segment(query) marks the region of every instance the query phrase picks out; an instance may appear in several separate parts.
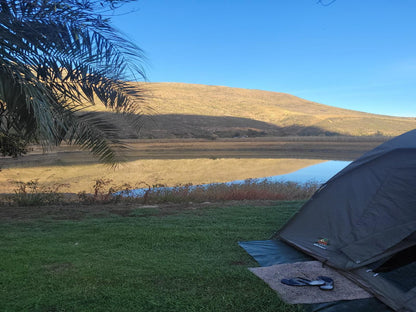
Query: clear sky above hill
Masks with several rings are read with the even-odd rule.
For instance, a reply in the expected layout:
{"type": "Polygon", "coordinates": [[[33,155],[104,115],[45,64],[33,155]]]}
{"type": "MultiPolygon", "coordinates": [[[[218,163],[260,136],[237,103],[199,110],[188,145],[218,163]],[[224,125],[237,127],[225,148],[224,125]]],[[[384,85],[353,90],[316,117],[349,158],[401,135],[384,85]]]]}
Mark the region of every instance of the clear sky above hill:
{"type": "MultiPolygon", "coordinates": [[[[148,59],[146,70],[150,82],[181,82],[255,89],[289,93],[306,99],[333,106],[380,114],[416,117],[416,0],[338,0],[327,6],[319,5],[316,0],[138,0],[116,12],[121,15],[113,17],[114,25],[141,47],[148,59]]],[[[322,0],[324,4],[331,0],[322,0]]]]}

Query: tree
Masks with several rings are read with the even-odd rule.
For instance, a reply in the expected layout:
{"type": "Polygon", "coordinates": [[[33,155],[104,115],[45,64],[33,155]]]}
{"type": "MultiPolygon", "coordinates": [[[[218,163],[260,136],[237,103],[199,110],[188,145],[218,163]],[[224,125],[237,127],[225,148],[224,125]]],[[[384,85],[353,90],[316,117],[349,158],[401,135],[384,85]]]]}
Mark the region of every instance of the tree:
{"type": "Polygon", "coordinates": [[[58,145],[64,141],[79,145],[83,148],[89,150],[102,161],[114,164],[117,158],[116,152],[125,145],[114,138],[116,127],[105,123],[96,115],[85,111],[85,108],[100,102],[112,110],[134,116],[134,124],[138,127],[141,108],[143,103],[142,90],[128,83],[128,80],[146,79],[142,66],[144,59],[142,51],[111,26],[109,15],[116,7],[131,0],[0,0],[0,151],[3,155],[16,156],[24,154],[28,143],[35,142],[47,147],[58,145]]]}

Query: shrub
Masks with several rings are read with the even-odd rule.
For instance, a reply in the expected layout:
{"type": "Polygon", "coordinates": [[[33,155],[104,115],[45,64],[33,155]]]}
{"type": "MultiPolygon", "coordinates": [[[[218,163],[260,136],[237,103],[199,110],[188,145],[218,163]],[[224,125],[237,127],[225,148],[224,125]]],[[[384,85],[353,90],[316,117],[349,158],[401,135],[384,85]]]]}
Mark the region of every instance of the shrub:
{"type": "Polygon", "coordinates": [[[174,203],[183,202],[225,201],[230,200],[300,200],[309,198],[319,187],[318,183],[311,182],[302,184],[294,182],[275,182],[267,180],[255,180],[249,179],[241,183],[224,183],[194,186],[190,184],[173,187],[155,187],[144,190],[136,196],[132,189],[122,191],[123,196],[133,197],[140,202],[145,203],[163,203],[170,202],[174,203]]]}
{"type": "MultiPolygon", "coordinates": [[[[114,203],[120,201],[132,201],[143,204],[174,203],[181,203],[215,201],[242,200],[300,200],[309,199],[318,188],[320,184],[313,182],[306,183],[286,182],[277,182],[264,179],[260,180],[256,179],[248,179],[241,183],[219,183],[204,185],[196,185],[189,184],[172,187],[168,187],[160,184],[152,185],[142,182],[135,185],[124,184],[119,186],[115,186],[111,184],[112,180],[106,179],[97,179],[92,187],[92,193],[82,192],[78,193],[78,201],[85,204],[100,203],[114,203]],[[136,189],[142,190],[137,195],[136,189]]],[[[59,192],[61,188],[69,186],[64,184],[51,187],[41,186],[36,179],[28,182],[14,182],[17,186],[14,195],[11,195],[9,201],[15,204],[27,206],[55,204],[65,203],[64,194],[59,192]]]]}
{"type": "Polygon", "coordinates": [[[51,186],[41,186],[37,179],[26,182],[18,181],[12,182],[17,185],[13,195],[10,195],[9,198],[10,202],[18,205],[25,206],[29,206],[44,205],[62,203],[63,199],[63,194],[59,192],[62,188],[70,187],[66,184],[62,184],[51,186]]]}

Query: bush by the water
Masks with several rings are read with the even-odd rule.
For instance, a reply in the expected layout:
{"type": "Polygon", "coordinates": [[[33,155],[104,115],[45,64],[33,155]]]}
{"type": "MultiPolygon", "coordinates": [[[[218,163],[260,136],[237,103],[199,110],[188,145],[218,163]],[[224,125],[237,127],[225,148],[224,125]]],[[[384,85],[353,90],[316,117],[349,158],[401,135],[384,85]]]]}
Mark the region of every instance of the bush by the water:
{"type": "Polygon", "coordinates": [[[128,189],[121,192],[123,198],[132,198],[143,203],[183,202],[225,201],[230,200],[299,200],[308,199],[319,188],[319,184],[314,182],[303,183],[289,182],[276,182],[265,179],[260,181],[249,179],[241,183],[224,183],[205,185],[188,185],[172,187],[150,187],[138,194],[134,190],[128,189]]]}
{"type": "Polygon", "coordinates": [[[47,187],[39,184],[37,180],[32,180],[28,182],[13,182],[17,185],[14,194],[6,195],[1,202],[14,205],[27,206],[73,203],[75,201],[86,204],[91,203],[109,203],[123,201],[132,201],[142,204],[175,203],[203,202],[210,201],[214,202],[218,201],[239,200],[302,200],[310,198],[320,185],[314,182],[305,183],[287,182],[277,182],[266,180],[260,180],[248,179],[241,183],[223,183],[204,185],[193,185],[189,184],[172,187],[167,187],[163,185],[157,185],[151,186],[143,182],[135,186],[125,184],[121,186],[115,186],[111,184],[112,180],[98,179],[92,187],[92,192],[81,192],[74,196],[74,194],[60,192],[64,187],[70,191],[70,185],[62,185],[51,187],[47,187]],[[142,189],[138,193],[136,189],[142,189]]]}
{"type": "Polygon", "coordinates": [[[62,184],[51,186],[44,186],[39,184],[38,180],[32,180],[28,182],[16,181],[18,182],[13,182],[16,186],[15,193],[12,195],[6,195],[3,201],[4,202],[16,204],[22,206],[32,206],[41,205],[56,204],[65,201],[63,193],[59,192],[64,188],[68,187],[70,186],[66,184],[62,184]]]}

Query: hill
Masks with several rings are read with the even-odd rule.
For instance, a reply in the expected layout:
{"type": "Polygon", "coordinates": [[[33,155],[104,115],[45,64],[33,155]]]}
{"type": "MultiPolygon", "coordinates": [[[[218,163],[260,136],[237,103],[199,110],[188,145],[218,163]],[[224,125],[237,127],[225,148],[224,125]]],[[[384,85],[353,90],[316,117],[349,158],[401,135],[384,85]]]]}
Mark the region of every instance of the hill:
{"type": "MultiPolygon", "coordinates": [[[[276,136],[317,136],[347,135],[358,136],[395,136],[412,129],[416,128],[416,118],[395,117],[361,112],[333,107],[306,100],[289,94],[257,90],[233,88],[228,87],[177,83],[145,83],[147,103],[152,113],[146,113],[141,138],[214,138],[276,136]]],[[[134,132],[128,128],[126,121],[110,113],[100,113],[107,114],[107,118],[115,119],[125,126],[122,132],[121,138],[134,138],[134,132]]]]}

